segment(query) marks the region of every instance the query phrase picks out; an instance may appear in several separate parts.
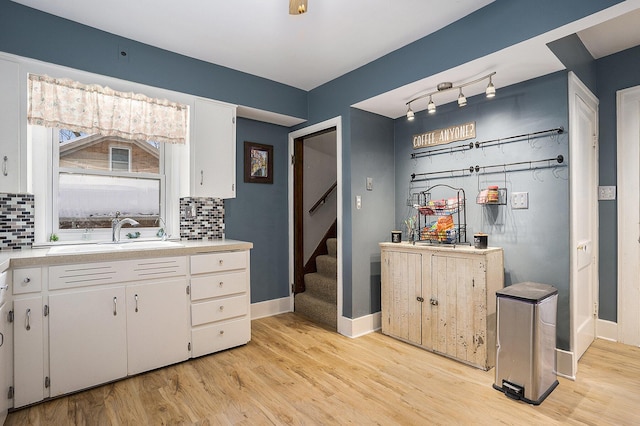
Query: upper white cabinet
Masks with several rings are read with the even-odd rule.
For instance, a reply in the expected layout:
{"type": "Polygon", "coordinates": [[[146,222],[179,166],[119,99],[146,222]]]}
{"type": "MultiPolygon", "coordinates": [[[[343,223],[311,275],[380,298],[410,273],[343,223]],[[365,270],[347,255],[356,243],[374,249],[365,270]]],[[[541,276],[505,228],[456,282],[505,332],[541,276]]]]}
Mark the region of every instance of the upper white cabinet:
{"type": "Polygon", "coordinates": [[[20,191],[20,122],[19,116],[20,108],[20,97],[19,64],[4,59],[0,59],[0,171],[0,193],[16,193],[20,191]]]}
{"type": "Polygon", "coordinates": [[[236,154],[236,106],[221,103],[205,99],[197,98],[194,104],[193,137],[190,143],[191,171],[190,193],[192,197],[235,198],[236,154]]]}

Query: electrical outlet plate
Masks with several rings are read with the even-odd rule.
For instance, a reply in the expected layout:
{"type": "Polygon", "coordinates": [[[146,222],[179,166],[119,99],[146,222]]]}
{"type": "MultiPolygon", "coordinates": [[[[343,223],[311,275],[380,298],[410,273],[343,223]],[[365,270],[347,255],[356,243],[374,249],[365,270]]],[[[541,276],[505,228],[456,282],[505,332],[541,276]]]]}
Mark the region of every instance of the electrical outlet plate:
{"type": "Polygon", "coordinates": [[[513,192],[511,195],[511,203],[512,209],[528,209],[529,205],[528,200],[528,192],[513,192]]]}
{"type": "Polygon", "coordinates": [[[598,189],[598,200],[615,200],[616,198],[616,186],[599,186],[598,189]]]}

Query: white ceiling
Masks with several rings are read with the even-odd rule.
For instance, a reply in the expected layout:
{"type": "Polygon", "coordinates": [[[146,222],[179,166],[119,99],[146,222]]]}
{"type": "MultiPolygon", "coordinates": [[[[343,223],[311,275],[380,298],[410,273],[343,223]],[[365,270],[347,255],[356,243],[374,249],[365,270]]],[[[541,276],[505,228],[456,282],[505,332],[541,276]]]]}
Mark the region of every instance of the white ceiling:
{"type": "MultiPolygon", "coordinates": [[[[288,0],[260,0],[228,1],[194,0],[179,2],[172,0],[70,0],[62,1],[40,0],[13,0],[18,3],[147,44],[307,90],[312,89],[431,33],[494,1],[492,0],[309,0],[308,12],[303,15],[288,15],[288,0]]],[[[461,83],[495,71],[494,83],[498,90],[503,87],[565,68],[545,45],[550,42],[577,32],[595,59],[640,44],[640,0],[628,0],[604,11],[501,51],[356,104],[360,108],[393,118],[406,114],[406,102],[417,95],[434,90],[437,84],[444,81],[461,83]]],[[[297,124],[302,120],[248,108],[240,108],[239,115],[285,125],[297,124]]],[[[466,97],[483,92],[484,84],[464,88],[466,97]]],[[[455,100],[457,92],[446,96],[439,95],[437,102],[441,104],[455,100]]],[[[415,112],[427,107],[423,105],[413,105],[415,112]]]]}

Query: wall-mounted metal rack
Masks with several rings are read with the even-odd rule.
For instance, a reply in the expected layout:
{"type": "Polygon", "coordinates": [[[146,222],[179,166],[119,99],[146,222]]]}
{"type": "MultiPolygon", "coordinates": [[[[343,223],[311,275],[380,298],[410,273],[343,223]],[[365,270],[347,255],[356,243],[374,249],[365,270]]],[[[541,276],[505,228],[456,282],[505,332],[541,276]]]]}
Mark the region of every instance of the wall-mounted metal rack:
{"type": "Polygon", "coordinates": [[[564,127],[559,127],[557,128],[549,129],[535,132],[495,139],[465,143],[460,145],[449,147],[443,147],[415,152],[410,155],[412,159],[434,155],[449,153],[464,152],[476,148],[476,149],[487,146],[497,145],[508,142],[513,142],[523,140],[529,140],[549,134],[560,134],[564,133],[564,127]]]}

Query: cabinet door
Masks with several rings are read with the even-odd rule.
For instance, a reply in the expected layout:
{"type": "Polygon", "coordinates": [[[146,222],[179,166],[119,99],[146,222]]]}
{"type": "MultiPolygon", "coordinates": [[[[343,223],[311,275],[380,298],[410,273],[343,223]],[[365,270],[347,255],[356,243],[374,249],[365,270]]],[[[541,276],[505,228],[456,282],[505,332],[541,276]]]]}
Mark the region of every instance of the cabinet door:
{"type": "Polygon", "coordinates": [[[0,59],[0,111],[0,193],[16,193],[20,192],[20,124],[19,114],[20,110],[20,99],[19,90],[20,86],[19,75],[19,64],[9,61],[0,59]]]}
{"type": "Polygon", "coordinates": [[[198,197],[235,198],[235,166],[236,162],[235,117],[235,107],[204,99],[196,99],[194,107],[194,119],[193,140],[190,146],[192,171],[191,196],[198,197]]]}
{"type": "Polygon", "coordinates": [[[14,300],[14,408],[40,401],[45,397],[44,350],[43,300],[41,296],[14,300]]]}
{"type": "Polygon", "coordinates": [[[478,348],[475,336],[475,330],[486,322],[486,308],[482,314],[483,304],[478,305],[478,297],[483,291],[483,284],[475,281],[475,272],[474,267],[478,261],[472,257],[467,257],[451,255],[432,255],[431,260],[431,267],[430,280],[425,280],[425,300],[425,309],[423,321],[425,329],[423,333],[424,339],[430,339],[433,350],[443,353],[464,361],[474,362],[478,348]]]}
{"type": "Polygon", "coordinates": [[[422,275],[421,254],[384,250],[382,254],[382,329],[383,333],[406,340],[413,343],[421,344],[421,304],[420,300],[422,295],[421,290],[422,275]]]}
{"type": "Polygon", "coordinates": [[[0,305],[0,424],[3,424],[11,401],[6,397],[9,393],[9,389],[12,384],[11,379],[13,372],[11,368],[11,355],[9,352],[11,349],[11,336],[9,332],[10,328],[10,325],[8,321],[8,312],[10,309],[9,303],[0,305]]]}
{"type": "Polygon", "coordinates": [[[187,282],[185,278],[177,278],[170,280],[152,283],[138,284],[127,287],[127,332],[128,354],[128,374],[135,374],[185,360],[189,358],[189,342],[190,334],[188,310],[189,302],[186,290],[187,282]]]}
{"type": "Polygon", "coordinates": [[[120,378],[127,375],[126,322],[125,287],[112,288],[53,295],[49,296],[50,313],[49,317],[50,331],[50,361],[51,397],[56,396],[120,378]]]}

